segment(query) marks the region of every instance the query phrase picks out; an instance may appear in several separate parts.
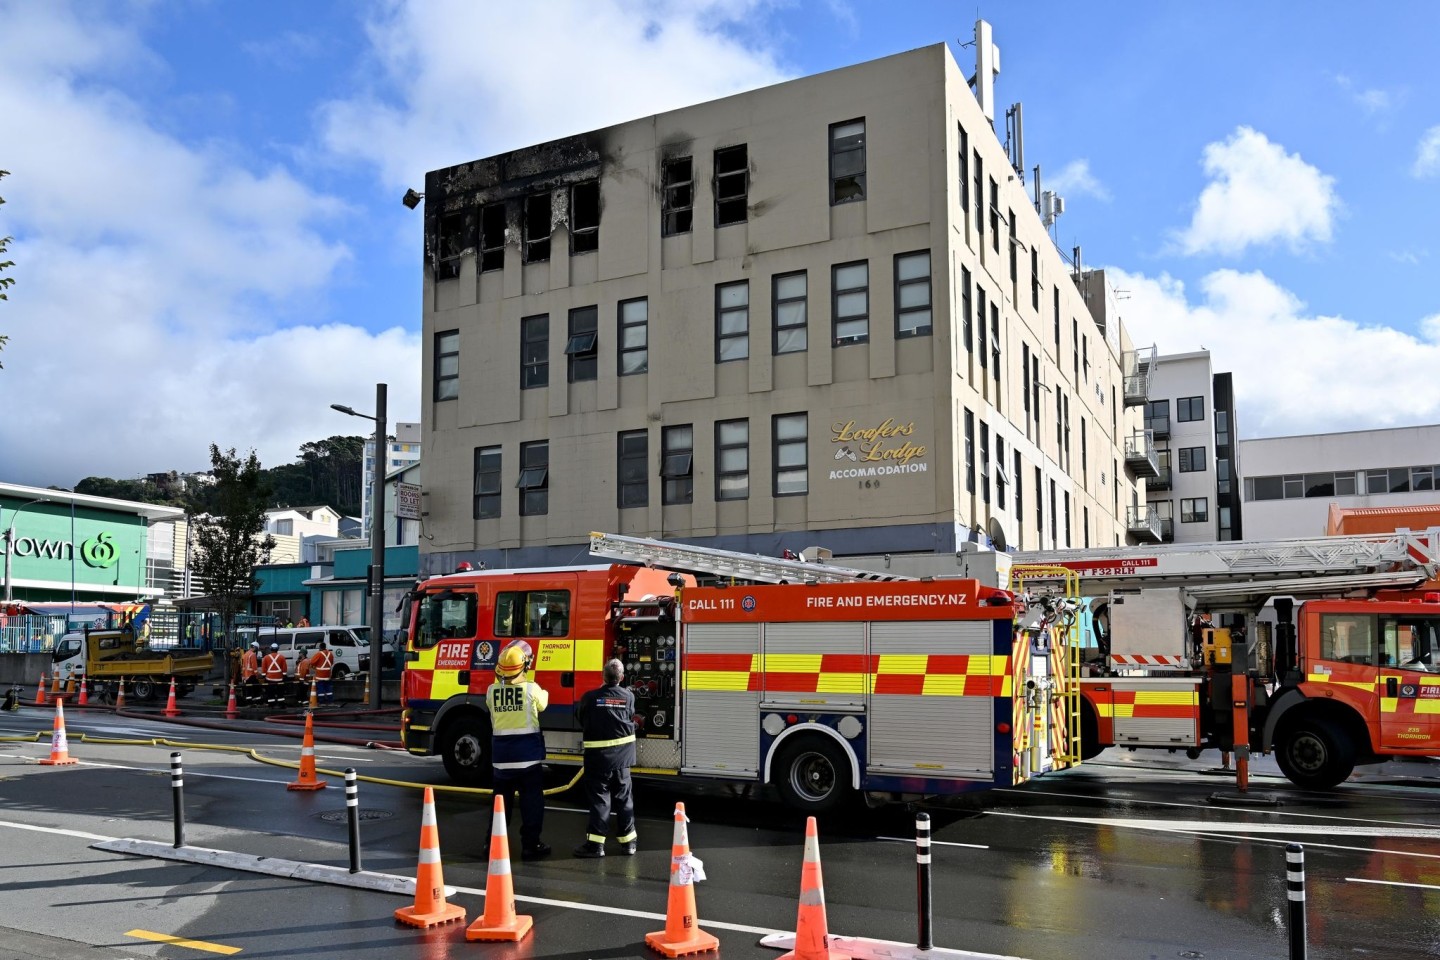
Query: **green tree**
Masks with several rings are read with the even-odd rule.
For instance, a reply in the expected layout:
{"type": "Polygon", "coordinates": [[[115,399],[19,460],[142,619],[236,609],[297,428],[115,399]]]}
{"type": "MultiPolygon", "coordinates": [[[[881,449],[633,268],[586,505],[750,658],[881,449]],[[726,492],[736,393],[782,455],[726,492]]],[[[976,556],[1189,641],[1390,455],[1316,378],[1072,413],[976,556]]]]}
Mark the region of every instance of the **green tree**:
{"type": "Polygon", "coordinates": [[[255,567],[268,562],[275,543],[274,538],[264,532],[268,491],[258,457],[253,450],[242,460],[233,448],[222,452],[216,444],[210,444],[213,483],[209,485],[211,507],[208,513],[190,515],[196,549],[192,562],[193,571],[208,587],[217,611],[222,615],[227,645],[234,645],[234,619],[255,591],[255,567]]]}
{"type": "MultiPolygon", "coordinates": [[[[4,258],[8,251],[8,245],[14,238],[7,235],[0,238],[0,300],[8,300],[7,288],[16,282],[14,278],[3,276],[5,271],[14,267],[14,262],[4,258]]],[[[0,351],[4,348],[9,339],[7,335],[0,334],[0,351]]],[[[0,180],[9,175],[8,171],[0,170],[0,180]]],[[[0,206],[5,203],[4,198],[0,196],[0,206]]],[[[0,369],[3,369],[3,363],[0,363],[0,369]]]]}

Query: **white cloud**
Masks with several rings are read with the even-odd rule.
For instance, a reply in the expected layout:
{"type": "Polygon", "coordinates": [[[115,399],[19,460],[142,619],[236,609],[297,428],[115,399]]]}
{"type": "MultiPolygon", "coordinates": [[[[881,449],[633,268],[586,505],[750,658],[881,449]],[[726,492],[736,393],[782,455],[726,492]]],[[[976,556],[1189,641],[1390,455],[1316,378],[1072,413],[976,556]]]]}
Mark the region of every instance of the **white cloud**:
{"type": "Polygon", "coordinates": [[[1440,124],[1428,129],[1422,136],[1417,146],[1417,154],[1412,169],[1412,174],[1418,178],[1424,178],[1440,175],[1440,124]]]}
{"type": "Polygon", "coordinates": [[[1046,173],[1042,181],[1042,188],[1064,196],[1088,195],[1107,202],[1112,198],[1110,192],[1091,172],[1088,159],[1082,158],[1070,162],[1060,169],[1058,173],[1046,173]]]}
{"type": "Polygon", "coordinates": [[[333,433],[359,433],[352,423],[330,423],[329,402],[366,399],[355,385],[390,380],[402,396],[418,398],[419,350],[415,337],[395,330],[373,336],[356,327],[284,327],[317,315],[326,285],[351,253],[328,233],[348,211],[339,200],[314,192],[285,169],[251,169],[218,147],[183,143],[113,84],[127,70],[153,70],[157,62],[132,25],[105,22],[98,7],[75,11],[61,4],[19,4],[6,7],[6,29],[0,33],[0,112],[5,116],[5,232],[17,236],[10,250],[16,281],[0,319],[9,340],[0,377],[0,447],[6,451],[5,478],[20,483],[72,485],[86,475],[133,476],[154,470],[206,468],[208,443],[258,450],[267,465],[293,461],[300,443],[333,433]]]}
{"type": "Polygon", "coordinates": [[[1440,421],[1440,395],[1434,388],[1434,371],[1440,363],[1440,314],[1419,323],[1419,336],[1381,325],[1366,326],[1346,318],[1311,314],[1300,299],[1261,273],[1218,270],[1200,281],[1199,296],[1193,299],[1182,283],[1165,274],[1155,278],[1114,269],[1112,284],[1130,292],[1122,317],[1135,344],[1156,344],[1161,354],[1209,348],[1216,372],[1233,371],[1241,436],[1246,438],[1419,424],[1440,421]]]}
{"type": "Polygon", "coordinates": [[[372,162],[390,187],[419,186],[429,170],[703,101],[786,79],[774,56],[735,38],[752,30],[760,0],[732,3],[715,0],[548,0],[544,3],[405,2],[392,0],[367,24],[374,55],[374,75],[354,97],[325,104],[320,113],[325,143],[336,154],[372,162]]]}
{"type": "Polygon", "coordinates": [[[1242,126],[1227,140],[1205,146],[1203,168],[1212,179],[1200,195],[1190,226],[1176,236],[1182,252],[1189,255],[1213,253],[1236,256],[1250,246],[1282,243],[1295,252],[1312,243],[1326,243],[1332,238],[1333,222],[1341,206],[1332,178],[1251,128],[1242,126]]]}
{"type": "Polygon", "coordinates": [[[1404,100],[1403,96],[1399,97],[1391,92],[1381,88],[1361,88],[1349,75],[1340,74],[1335,76],[1335,81],[1369,117],[1382,117],[1392,112],[1396,108],[1397,99],[1404,100]]]}

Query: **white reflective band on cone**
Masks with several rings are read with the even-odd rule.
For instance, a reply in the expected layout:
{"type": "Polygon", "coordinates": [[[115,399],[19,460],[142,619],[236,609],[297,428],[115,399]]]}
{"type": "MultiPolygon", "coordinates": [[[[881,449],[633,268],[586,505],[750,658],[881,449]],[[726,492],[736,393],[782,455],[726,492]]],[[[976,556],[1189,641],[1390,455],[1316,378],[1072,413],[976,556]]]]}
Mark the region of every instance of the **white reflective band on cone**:
{"type": "Polygon", "coordinates": [[[507,875],[511,874],[511,866],[508,856],[500,859],[492,858],[489,865],[488,875],[493,876],[507,875]]]}
{"type": "Polygon", "coordinates": [[[440,862],[440,855],[438,849],[428,848],[420,848],[418,861],[422,864],[434,864],[440,862]]]}
{"type": "Polygon", "coordinates": [[[423,805],[422,818],[422,826],[437,826],[436,814],[434,807],[430,802],[423,805]]]}

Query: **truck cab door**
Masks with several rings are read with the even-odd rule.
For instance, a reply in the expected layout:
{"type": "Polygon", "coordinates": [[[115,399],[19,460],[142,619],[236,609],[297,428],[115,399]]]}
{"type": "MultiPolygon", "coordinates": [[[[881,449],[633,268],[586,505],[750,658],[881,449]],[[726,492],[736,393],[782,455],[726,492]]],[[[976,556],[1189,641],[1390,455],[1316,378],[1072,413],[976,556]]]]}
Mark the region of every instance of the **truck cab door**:
{"type": "Polygon", "coordinates": [[[1380,739],[1382,748],[1422,749],[1430,753],[1440,751],[1440,668],[1440,638],[1437,634],[1437,622],[1430,618],[1382,617],[1380,633],[1381,654],[1377,680],[1378,691],[1380,739]]]}
{"type": "Polygon", "coordinates": [[[56,645],[53,655],[55,669],[66,674],[84,674],[83,638],[76,636],[66,636],[56,645]]]}

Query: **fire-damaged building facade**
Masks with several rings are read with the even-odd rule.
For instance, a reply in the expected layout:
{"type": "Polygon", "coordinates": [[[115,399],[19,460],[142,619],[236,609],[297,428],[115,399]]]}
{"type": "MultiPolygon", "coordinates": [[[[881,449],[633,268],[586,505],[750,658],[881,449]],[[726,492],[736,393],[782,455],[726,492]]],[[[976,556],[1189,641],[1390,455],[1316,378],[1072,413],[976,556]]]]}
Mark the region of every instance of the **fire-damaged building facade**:
{"type": "Polygon", "coordinates": [[[1014,548],[1114,545],[1158,536],[1145,516],[1144,479],[1155,467],[1142,427],[1146,366],[1132,349],[1101,278],[1081,271],[1055,248],[1014,158],[995,135],[989,86],[973,92],[946,45],[941,44],[430,172],[425,184],[423,573],[447,572],[466,560],[495,568],[580,563],[592,529],[659,537],[767,554],[821,545],[835,554],[951,552],[968,539],[1014,548]]]}

